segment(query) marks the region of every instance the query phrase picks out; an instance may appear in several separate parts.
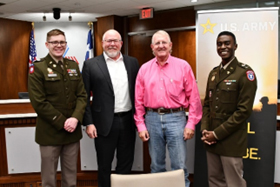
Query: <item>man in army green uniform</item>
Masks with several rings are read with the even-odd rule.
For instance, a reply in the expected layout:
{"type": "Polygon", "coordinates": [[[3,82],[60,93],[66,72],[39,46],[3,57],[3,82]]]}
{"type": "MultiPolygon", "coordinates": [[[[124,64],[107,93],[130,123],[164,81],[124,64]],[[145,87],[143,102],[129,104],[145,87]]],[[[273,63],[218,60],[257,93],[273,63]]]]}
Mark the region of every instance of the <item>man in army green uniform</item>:
{"type": "Polygon", "coordinates": [[[203,109],[203,116],[201,124],[202,140],[205,144],[207,154],[208,172],[208,179],[209,187],[227,187],[231,186],[238,187],[246,187],[246,182],[243,177],[243,161],[242,156],[246,155],[247,141],[247,125],[246,121],[251,114],[255,95],[257,87],[257,83],[255,73],[249,66],[239,62],[235,56],[235,51],[237,47],[236,39],[234,34],[227,31],[222,31],[217,38],[217,52],[222,60],[221,64],[212,70],[209,75],[207,85],[203,109]]]}
{"type": "Polygon", "coordinates": [[[43,187],[56,187],[56,174],[59,156],[61,163],[61,173],[62,179],[61,186],[64,187],[76,186],[77,163],[77,159],[79,148],[79,142],[82,137],[81,129],[81,125],[87,101],[87,96],[77,63],[63,57],[67,44],[64,32],[55,28],[47,33],[47,39],[45,45],[49,49],[49,53],[46,57],[35,63],[30,67],[28,81],[28,89],[31,102],[33,107],[37,114],[36,133],[35,141],[40,145],[41,159],[41,174],[43,187]]]}

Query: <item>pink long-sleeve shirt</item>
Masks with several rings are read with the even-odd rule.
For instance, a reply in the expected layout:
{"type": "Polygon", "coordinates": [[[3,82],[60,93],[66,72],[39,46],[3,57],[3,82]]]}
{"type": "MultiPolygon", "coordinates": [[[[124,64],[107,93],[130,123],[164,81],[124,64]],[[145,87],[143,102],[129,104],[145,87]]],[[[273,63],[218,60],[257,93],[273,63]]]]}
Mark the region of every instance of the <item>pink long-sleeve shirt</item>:
{"type": "Polygon", "coordinates": [[[189,64],[184,60],[174,57],[170,55],[166,63],[162,66],[158,63],[156,58],[154,58],[142,65],[138,73],[136,81],[135,92],[135,104],[136,112],[134,117],[138,131],[139,132],[147,130],[144,120],[145,111],[145,107],[152,108],[156,109],[161,107],[168,108],[177,108],[181,107],[188,108],[189,106],[189,113],[187,122],[186,127],[194,130],[197,123],[201,120],[202,114],[202,107],[200,98],[197,86],[196,81],[191,68],[189,64]]]}

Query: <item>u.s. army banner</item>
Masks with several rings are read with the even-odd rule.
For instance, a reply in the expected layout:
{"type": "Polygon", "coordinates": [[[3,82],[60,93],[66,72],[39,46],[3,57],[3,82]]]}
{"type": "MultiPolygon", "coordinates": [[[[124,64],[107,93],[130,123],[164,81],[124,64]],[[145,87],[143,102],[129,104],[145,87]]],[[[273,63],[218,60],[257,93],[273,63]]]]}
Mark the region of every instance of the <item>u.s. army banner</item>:
{"type": "MultiPolygon", "coordinates": [[[[219,33],[226,30],[234,33],[236,37],[238,46],[235,54],[239,61],[251,66],[255,72],[258,83],[258,87],[251,117],[248,120],[248,144],[247,153],[244,157],[244,178],[246,179],[248,187],[274,187],[274,181],[275,140],[276,128],[277,92],[278,68],[278,8],[256,8],[252,9],[241,9],[225,10],[203,11],[198,11],[198,17],[196,33],[197,33],[197,73],[198,87],[202,99],[204,99],[208,74],[214,67],[219,65],[221,60],[216,51],[216,40],[219,33]]],[[[194,179],[194,183],[195,187],[207,187],[207,169],[205,152],[202,144],[198,126],[197,128],[194,179]]]]}

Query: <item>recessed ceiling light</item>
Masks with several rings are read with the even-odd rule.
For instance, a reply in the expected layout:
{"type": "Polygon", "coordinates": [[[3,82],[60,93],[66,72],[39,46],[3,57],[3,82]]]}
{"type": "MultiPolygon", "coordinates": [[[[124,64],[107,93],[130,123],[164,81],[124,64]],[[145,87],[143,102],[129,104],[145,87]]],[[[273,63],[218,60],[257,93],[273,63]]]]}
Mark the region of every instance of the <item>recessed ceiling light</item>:
{"type": "Polygon", "coordinates": [[[199,0],[191,0],[192,3],[194,3],[198,1],[199,0]]]}

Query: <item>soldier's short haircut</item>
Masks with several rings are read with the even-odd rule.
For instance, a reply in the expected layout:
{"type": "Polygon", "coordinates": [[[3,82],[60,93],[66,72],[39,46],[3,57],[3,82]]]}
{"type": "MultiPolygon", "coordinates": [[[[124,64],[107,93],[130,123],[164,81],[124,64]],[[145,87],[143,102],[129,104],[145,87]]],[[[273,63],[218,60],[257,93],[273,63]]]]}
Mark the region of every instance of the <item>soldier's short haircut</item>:
{"type": "Polygon", "coordinates": [[[234,40],[234,44],[238,44],[237,43],[235,35],[231,32],[229,31],[223,31],[219,33],[217,37],[217,40],[220,36],[227,35],[232,36],[233,40],[234,40]]]}
{"type": "Polygon", "coordinates": [[[46,41],[48,41],[51,36],[63,35],[65,38],[65,33],[62,31],[58,29],[54,29],[50,31],[47,33],[47,36],[46,41]]]}

